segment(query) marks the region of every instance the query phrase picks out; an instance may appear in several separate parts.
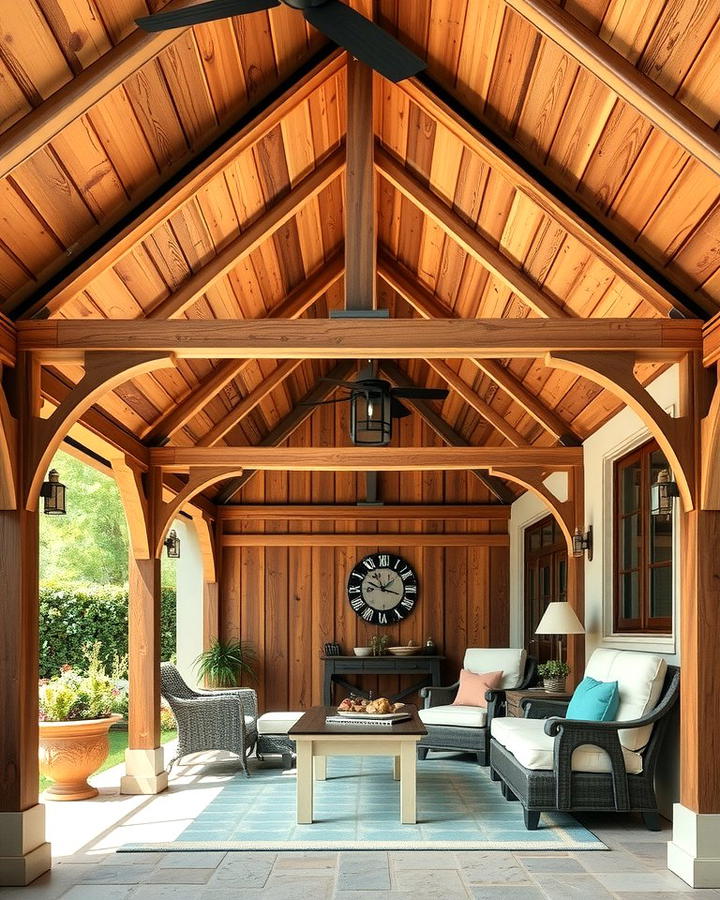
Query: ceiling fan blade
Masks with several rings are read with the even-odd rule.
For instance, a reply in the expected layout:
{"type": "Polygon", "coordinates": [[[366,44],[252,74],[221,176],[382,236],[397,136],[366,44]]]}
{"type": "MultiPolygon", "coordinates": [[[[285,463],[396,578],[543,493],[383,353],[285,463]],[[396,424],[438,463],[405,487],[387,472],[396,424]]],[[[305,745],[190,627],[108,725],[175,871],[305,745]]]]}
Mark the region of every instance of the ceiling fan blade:
{"type": "Polygon", "coordinates": [[[406,388],[392,388],[391,393],[393,397],[439,400],[444,400],[449,394],[449,390],[414,387],[408,387],[406,388]]]}
{"type": "Polygon", "coordinates": [[[354,382],[349,382],[326,377],[324,377],[319,380],[326,382],[347,388],[347,389],[355,391],[362,390],[362,386],[354,382]]]}
{"type": "Polygon", "coordinates": [[[396,399],[392,398],[391,401],[391,418],[396,419],[404,418],[411,415],[411,411],[396,399]]]}
{"type": "Polygon", "coordinates": [[[327,405],[339,403],[343,402],[347,402],[353,398],[349,396],[347,397],[338,398],[322,401],[306,402],[302,402],[298,403],[298,406],[311,407],[323,405],[327,405]]]}
{"type": "Polygon", "coordinates": [[[193,25],[272,8],[279,5],[279,0],[210,0],[200,4],[136,19],[137,26],[149,32],[155,32],[193,25]]]}
{"type": "Polygon", "coordinates": [[[425,62],[384,30],[354,10],[338,0],[332,0],[320,6],[302,9],[306,20],[337,44],[345,48],[355,57],[368,65],[393,82],[397,82],[414,75],[427,67],[425,62]]]}

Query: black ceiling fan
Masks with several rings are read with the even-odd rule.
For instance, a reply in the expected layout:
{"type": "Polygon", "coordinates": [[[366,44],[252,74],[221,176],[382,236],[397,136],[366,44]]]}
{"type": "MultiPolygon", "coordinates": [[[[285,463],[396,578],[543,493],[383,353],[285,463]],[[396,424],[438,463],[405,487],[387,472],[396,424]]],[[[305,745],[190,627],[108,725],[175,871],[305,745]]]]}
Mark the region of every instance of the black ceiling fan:
{"type": "Polygon", "coordinates": [[[392,437],[392,421],[410,416],[411,412],[399,399],[443,400],[448,396],[449,390],[417,387],[392,387],[389,382],[377,377],[374,372],[364,369],[357,381],[349,382],[327,378],[321,379],[348,390],[347,396],[302,405],[315,406],[351,402],[350,436],[354,444],[381,446],[389,444],[392,437]]]}
{"type": "Polygon", "coordinates": [[[384,30],[339,0],[210,0],[197,5],[137,19],[137,24],[146,31],[162,31],[274,8],[282,3],[301,12],[309,23],[337,44],[345,48],[356,58],[377,71],[389,80],[397,82],[416,74],[427,66],[425,62],[384,30]]]}

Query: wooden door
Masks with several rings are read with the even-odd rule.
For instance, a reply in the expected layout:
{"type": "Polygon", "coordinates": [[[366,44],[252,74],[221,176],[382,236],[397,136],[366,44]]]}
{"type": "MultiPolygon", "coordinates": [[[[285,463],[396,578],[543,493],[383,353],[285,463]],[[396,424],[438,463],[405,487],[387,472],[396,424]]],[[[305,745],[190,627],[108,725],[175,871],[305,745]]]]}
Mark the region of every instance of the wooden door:
{"type": "Polygon", "coordinates": [[[555,601],[565,601],[567,597],[567,548],[563,537],[553,517],[550,516],[525,530],[525,558],[524,639],[528,653],[542,662],[557,656],[555,638],[550,635],[537,635],[535,631],[549,603],[555,601]]]}

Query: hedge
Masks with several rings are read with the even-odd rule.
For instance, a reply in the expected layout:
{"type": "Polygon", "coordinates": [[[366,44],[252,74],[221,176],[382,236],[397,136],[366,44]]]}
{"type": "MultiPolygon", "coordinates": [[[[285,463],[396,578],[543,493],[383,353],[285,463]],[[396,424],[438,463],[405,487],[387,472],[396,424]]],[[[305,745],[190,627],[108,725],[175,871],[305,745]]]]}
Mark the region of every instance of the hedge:
{"type": "MultiPolygon", "coordinates": [[[[51,584],[40,588],[40,677],[46,678],[58,674],[60,667],[65,664],[81,668],[85,663],[83,647],[98,640],[101,644],[100,657],[109,670],[115,655],[122,657],[128,652],[128,588],[115,586],[78,583],[60,588],[51,584]]],[[[169,659],[176,649],[176,598],[174,589],[163,589],[161,593],[161,659],[169,659]]]]}

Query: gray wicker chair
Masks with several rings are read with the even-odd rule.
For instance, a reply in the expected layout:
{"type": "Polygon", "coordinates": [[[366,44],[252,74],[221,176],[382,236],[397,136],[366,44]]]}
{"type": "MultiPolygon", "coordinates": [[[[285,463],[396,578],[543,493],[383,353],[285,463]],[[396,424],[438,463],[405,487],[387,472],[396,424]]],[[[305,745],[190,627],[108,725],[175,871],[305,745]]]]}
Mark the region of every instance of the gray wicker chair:
{"type": "MultiPolygon", "coordinates": [[[[455,724],[463,718],[462,711],[468,708],[452,706],[459,687],[459,681],[445,687],[427,687],[421,689],[420,695],[424,700],[424,707],[419,714],[428,733],[418,744],[418,757],[425,760],[429,750],[453,750],[475,754],[479,765],[489,765],[490,728],[493,717],[505,715],[505,691],[511,689],[524,689],[534,681],[537,667],[536,659],[526,656],[524,649],[470,648],[465,653],[464,668],[481,673],[502,669],[508,672],[501,689],[486,692],[487,709],[474,711],[480,716],[477,724],[455,724]],[[504,656],[509,656],[511,660],[505,668],[504,656]]],[[[472,722],[472,710],[467,710],[470,714],[468,722],[472,722]]]]}
{"type": "Polygon", "coordinates": [[[605,722],[570,720],[563,718],[568,702],[526,698],[522,703],[526,718],[545,719],[544,733],[554,738],[552,769],[526,769],[510,751],[493,737],[490,743],[491,779],[501,782],[503,795],[509,800],[519,800],[523,806],[525,825],[530,830],[537,829],[542,811],[585,812],[619,811],[640,813],[647,828],[655,832],[661,828],[654,787],[655,770],[670,712],[679,697],[679,669],[667,667],[660,696],[654,707],[637,719],[605,722]],[[648,742],[636,751],[642,760],[640,772],[628,774],[619,732],[652,726],[648,742]],[[610,761],[611,772],[587,772],[572,770],[573,751],[588,746],[606,751],[610,761]]]}
{"type": "Polygon", "coordinates": [[[174,665],[170,663],[161,663],[161,693],[170,706],[177,722],[178,730],[177,752],[168,765],[168,770],[180,759],[189,754],[205,751],[219,750],[236,754],[240,760],[242,770],[249,776],[246,761],[257,742],[257,700],[255,691],[246,687],[232,690],[197,692],[189,688],[174,665]]]}

